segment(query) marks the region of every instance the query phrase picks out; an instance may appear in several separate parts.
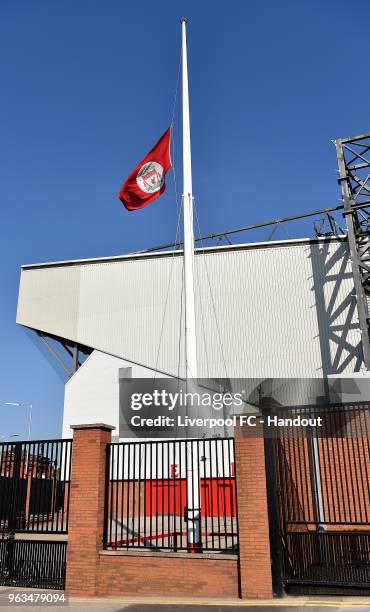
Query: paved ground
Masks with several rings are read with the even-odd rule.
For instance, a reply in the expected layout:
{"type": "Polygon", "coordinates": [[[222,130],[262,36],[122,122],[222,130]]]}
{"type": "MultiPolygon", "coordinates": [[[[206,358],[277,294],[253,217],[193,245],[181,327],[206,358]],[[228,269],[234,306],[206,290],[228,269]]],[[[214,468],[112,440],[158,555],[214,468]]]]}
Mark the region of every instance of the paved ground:
{"type": "Polygon", "coordinates": [[[51,612],[53,610],[60,612],[64,609],[69,609],[79,612],[117,612],[121,611],[130,612],[244,612],[296,612],[370,612],[370,598],[358,597],[347,598],[343,597],[287,597],[282,600],[265,601],[205,600],[194,600],[190,602],[179,599],[175,600],[160,600],[156,598],[72,598],[68,602],[57,605],[46,603],[30,603],[10,603],[9,595],[28,596],[35,594],[43,594],[48,595],[61,594],[61,591],[44,591],[33,589],[11,589],[7,587],[0,587],[0,610],[27,608],[28,612],[35,611],[39,612],[44,608],[51,612]]]}
{"type": "MultiPolygon", "coordinates": [[[[63,606],[56,606],[50,605],[45,607],[48,611],[72,610],[76,612],[118,612],[122,611],[129,612],[232,612],[240,612],[244,610],[248,610],[248,612],[308,612],[325,612],[329,610],[344,612],[369,612],[369,605],[361,607],[344,606],[340,607],[334,606],[294,606],[290,605],[286,606],[252,605],[248,606],[214,605],[166,605],[156,604],[152,605],[146,604],[115,604],[108,603],[86,604],[73,603],[63,606]]],[[[29,612],[39,612],[44,608],[40,606],[24,605],[17,604],[16,606],[0,605],[0,610],[8,611],[11,607],[17,610],[25,609],[29,612]]]]}

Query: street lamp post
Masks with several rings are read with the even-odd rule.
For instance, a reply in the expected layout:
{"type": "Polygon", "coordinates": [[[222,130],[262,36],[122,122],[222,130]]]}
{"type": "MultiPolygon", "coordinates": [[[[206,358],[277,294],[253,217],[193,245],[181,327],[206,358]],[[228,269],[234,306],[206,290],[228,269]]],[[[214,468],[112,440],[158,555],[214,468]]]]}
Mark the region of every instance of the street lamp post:
{"type": "Polygon", "coordinates": [[[5,402],[5,406],[6,405],[29,408],[28,409],[28,441],[32,440],[31,439],[32,418],[32,404],[30,403],[10,402],[5,402]]]}

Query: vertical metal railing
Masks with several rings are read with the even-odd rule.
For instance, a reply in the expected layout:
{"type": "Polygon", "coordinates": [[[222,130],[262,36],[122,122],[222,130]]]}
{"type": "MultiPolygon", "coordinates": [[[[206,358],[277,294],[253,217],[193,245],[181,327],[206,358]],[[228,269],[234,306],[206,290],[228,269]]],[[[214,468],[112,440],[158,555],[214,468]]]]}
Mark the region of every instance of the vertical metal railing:
{"type": "Polygon", "coordinates": [[[285,581],[289,584],[344,585],[366,587],[370,584],[370,415],[367,404],[321,407],[278,408],[276,412],[280,417],[293,419],[297,416],[311,418],[322,417],[322,427],[289,427],[275,431],[274,447],[282,548],[285,581]]]}
{"type": "Polygon", "coordinates": [[[13,533],[22,532],[68,533],[68,521],[72,444],[72,440],[64,439],[62,440],[47,440],[27,442],[5,443],[0,444],[0,531],[13,533]]]}
{"type": "Polygon", "coordinates": [[[192,487],[200,489],[200,516],[201,550],[234,551],[238,549],[238,533],[236,515],[236,483],[234,467],[234,440],[229,438],[198,440],[170,440],[111,443],[107,450],[107,459],[104,546],[109,549],[130,548],[148,548],[160,550],[189,550],[190,543],[187,525],[188,517],[187,497],[192,487]],[[195,456],[199,462],[198,469],[194,469],[195,456]]]}
{"type": "Polygon", "coordinates": [[[11,540],[0,540],[0,585],[15,587],[25,587],[59,589],[63,589],[65,585],[66,563],[67,542],[59,541],[41,541],[31,540],[13,539],[11,540]]]}
{"type": "Polygon", "coordinates": [[[279,411],[279,416],[286,418],[307,414],[311,416],[324,415],[321,429],[311,428],[305,433],[303,427],[291,427],[278,436],[276,450],[276,458],[280,475],[280,484],[284,493],[283,511],[285,523],[289,525],[339,525],[370,526],[370,442],[368,432],[370,421],[369,407],[361,405],[347,408],[329,408],[324,413],[322,408],[303,412],[303,409],[279,411]]]}

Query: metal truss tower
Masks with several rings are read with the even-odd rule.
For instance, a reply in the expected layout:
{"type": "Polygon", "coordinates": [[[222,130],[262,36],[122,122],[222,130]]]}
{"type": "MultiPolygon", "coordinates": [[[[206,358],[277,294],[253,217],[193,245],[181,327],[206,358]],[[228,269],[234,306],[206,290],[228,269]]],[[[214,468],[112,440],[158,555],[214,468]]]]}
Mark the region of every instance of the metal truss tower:
{"type": "Polygon", "coordinates": [[[370,319],[369,312],[370,290],[370,132],[357,136],[335,140],[339,171],[339,182],[342,192],[344,210],[348,231],[348,240],[352,265],[363,351],[364,362],[366,369],[370,371],[370,319]]]}

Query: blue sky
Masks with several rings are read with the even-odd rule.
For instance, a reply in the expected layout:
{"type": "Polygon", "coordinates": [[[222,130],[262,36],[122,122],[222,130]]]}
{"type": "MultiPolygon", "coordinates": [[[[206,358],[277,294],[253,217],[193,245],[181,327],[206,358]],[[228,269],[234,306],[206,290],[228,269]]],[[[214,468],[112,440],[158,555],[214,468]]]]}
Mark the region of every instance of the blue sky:
{"type": "MultiPolygon", "coordinates": [[[[189,18],[188,38],[193,168],[193,183],[202,234],[338,204],[333,138],[370,131],[369,103],[370,89],[358,51],[350,52],[351,32],[369,26],[370,10],[367,0],[305,0],[266,0],[262,3],[242,1],[131,2],[119,0],[62,0],[2,0],[0,7],[1,94],[0,101],[1,140],[0,149],[1,196],[0,321],[2,340],[0,358],[0,436],[18,432],[23,439],[26,431],[25,410],[3,406],[5,400],[34,403],[34,437],[60,436],[63,399],[63,381],[15,320],[20,264],[30,262],[111,255],[148,247],[175,239],[176,213],[172,176],[168,175],[166,194],[144,210],[128,214],[115,197],[124,179],[169,125],[180,52],[180,16],[189,18]]],[[[181,106],[176,106],[175,141],[177,174],[181,191],[181,106]]],[[[313,232],[307,220],[297,227],[294,235],[307,236],[313,232]]]]}

